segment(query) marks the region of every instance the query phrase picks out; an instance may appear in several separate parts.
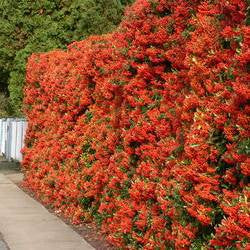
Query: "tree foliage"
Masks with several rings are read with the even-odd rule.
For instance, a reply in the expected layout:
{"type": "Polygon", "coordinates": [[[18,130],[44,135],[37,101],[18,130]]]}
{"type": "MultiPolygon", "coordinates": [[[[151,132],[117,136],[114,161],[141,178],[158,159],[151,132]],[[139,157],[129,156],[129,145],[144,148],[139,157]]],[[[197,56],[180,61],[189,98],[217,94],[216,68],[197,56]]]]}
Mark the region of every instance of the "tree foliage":
{"type": "Polygon", "coordinates": [[[22,94],[22,90],[25,80],[25,73],[26,61],[29,55],[34,52],[45,52],[57,48],[66,48],[66,45],[73,41],[84,39],[92,34],[99,34],[108,32],[113,30],[119,23],[126,5],[132,3],[133,0],[59,0],[52,1],[48,0],[35,1],[29,0],[15,0],[11,1],[5,0],[0,0],[0,24],[1,28],[0,35],[0,81],[1,87],[0,91],[10,95],[11,104],[17,115],[21,115],[22,94]]]}

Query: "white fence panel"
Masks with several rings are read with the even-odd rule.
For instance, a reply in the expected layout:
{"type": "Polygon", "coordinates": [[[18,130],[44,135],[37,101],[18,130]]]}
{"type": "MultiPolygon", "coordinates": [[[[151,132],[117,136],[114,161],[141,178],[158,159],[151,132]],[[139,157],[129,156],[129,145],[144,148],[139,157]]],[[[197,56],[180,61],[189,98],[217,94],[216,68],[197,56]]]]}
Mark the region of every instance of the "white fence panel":
{"type": "Polygon", "coordinates": [[[24,144],[25,133],[27,128],[27,122],[23,119],[11,118],[8,118],[4,119],[0,119],[0,155],[4,155],[6,159],[11,160],[21,161],[22,159],[21,149],[23,148],[24,144]]]}
{"type": "Polygon", "coordinates": [[[18,121],[16,125],[17,125],[17,132],[16,143],[16,147],[15,158],[19,161],[23,160],[22,159],[22,155],[20,151],[20,150],[23,146],[23,122],[19,121],[18,121]]]}

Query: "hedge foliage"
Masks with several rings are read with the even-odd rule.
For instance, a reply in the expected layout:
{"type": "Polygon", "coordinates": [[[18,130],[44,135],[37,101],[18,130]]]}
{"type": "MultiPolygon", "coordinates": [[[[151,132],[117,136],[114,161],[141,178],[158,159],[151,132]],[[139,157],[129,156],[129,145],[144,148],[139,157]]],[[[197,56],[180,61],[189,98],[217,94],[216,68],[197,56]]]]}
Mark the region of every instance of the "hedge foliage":
{"type": "Polygon", "coordinates": [[[1,29],[0,34],[0,85],[4,86],[9,89],[11,103],[16,115],[21,115],[21,108],[23,95],[22,90],[25,79],[25,70],[27,59],[32,53],[49,51],[56,48],[66,48],[65,45],[75,41],[84,39],[92,34],[100,34],[108,32],[114,29],[120,22],[125,6],[133,2],[133,0],[56,0],[41,0],[37,1],[29,0],[2,0],[0,3],[0,25],[1,29]]]}
{"type": "Polygon", "coordinates": [[[138,0],[127,11],[125,18],[117,30],[105,36],[93,36],[88,39],[70,44],[66,52],[60,50],[39,54],[33,54],[28,61],[24,104],[29,123],[22,167],[26,171],[24,184],[35,192],[38,197],[71,219],[75,223],[94,219],[115,246],[126,249],[249,249],[249,225],[250,127],[250,94],[249,89],[250,29],[247,25],[247,6],[244,0],[199,1],[169,0],[138,0]]]}

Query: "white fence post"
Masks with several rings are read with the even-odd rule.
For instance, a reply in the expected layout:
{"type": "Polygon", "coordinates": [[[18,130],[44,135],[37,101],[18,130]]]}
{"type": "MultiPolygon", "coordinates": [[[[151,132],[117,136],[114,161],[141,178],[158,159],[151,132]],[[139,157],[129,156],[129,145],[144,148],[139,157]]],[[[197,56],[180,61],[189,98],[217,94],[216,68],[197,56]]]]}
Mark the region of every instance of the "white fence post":
{"type": "Polygon", "coordinates": [[[4,119],[0,119],[0,155],[4,155],[6,159],[11,160],[21,161],[22,159],[21,149],[23,148],[24,144],[25,133],[27,128],[27,123],[24,119],[12,118],[2,118],[4,119]]]}

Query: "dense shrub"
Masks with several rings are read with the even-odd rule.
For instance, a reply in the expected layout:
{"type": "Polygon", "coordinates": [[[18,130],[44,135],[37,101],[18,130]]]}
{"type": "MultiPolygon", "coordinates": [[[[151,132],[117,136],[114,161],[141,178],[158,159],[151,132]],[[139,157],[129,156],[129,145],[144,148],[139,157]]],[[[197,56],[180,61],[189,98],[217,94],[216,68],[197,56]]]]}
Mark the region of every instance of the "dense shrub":
{"type": "Polygon", "coordinates": [[[115,246],[130,249],[249,249],[249,166],[250,130],[249,81],[250,31],[246,23],[246,2],[242,0],[199,1],[139,0],[126,12],[126,17],[118,29],[109,35],[91,37],[85,41],[72,43],[66,51],[55,51],[43,54],[33,54],[28,61],[24,104],[29,123],[24,154],[25,185],[32,189],[43,202],[50,205],[77,223],[94,219],[115,246]]]}

